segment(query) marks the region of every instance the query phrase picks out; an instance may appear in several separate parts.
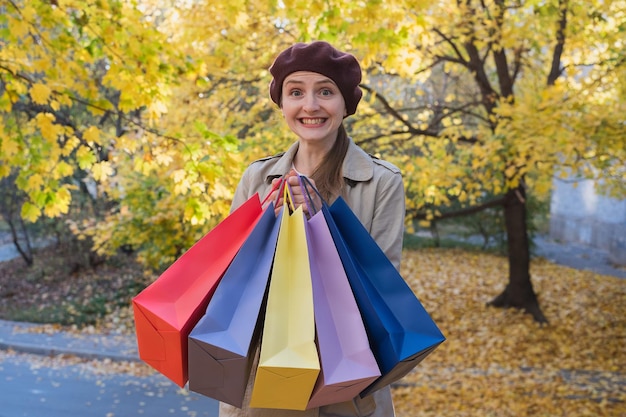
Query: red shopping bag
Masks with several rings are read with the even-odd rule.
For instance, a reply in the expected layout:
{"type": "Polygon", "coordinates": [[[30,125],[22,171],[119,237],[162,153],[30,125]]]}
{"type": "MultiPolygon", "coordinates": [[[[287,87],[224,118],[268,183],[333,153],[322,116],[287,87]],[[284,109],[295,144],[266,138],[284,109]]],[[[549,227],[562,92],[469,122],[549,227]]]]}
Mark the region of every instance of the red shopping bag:
{"type": "Polygon", "coordinates": [[[177,260],[155,281],[132,299],[139,355],[141,359],[181,387],[185,385],[188,379],[188,336],[190,331],[204,313],[210,298],[224,272],[258,221],[263,211],[259,196],[255,194],[202,238],[177,260]]]}
{"type": "Polygon", "coordinates": [[[256,348],[260,334],[259,325],[263,318],[264,311],[263,306],[275,251],[282,211],[276,216],[274,212],[274,205],[270,204],[226,271],[207,307],[206,312],[189,334],[189,386],[190,390],[241,408],[244,401],[245,391],[252,368],[256,348]]]}

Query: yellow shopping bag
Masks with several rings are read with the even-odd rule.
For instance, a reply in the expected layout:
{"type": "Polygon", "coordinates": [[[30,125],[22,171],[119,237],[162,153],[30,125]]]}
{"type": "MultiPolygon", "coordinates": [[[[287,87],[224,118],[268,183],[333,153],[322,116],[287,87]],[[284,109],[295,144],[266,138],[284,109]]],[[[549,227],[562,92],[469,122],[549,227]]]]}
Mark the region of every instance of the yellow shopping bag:
{"type": "Polygon", "coordinates": [[[285,187],[283,212],[271,277],[261,344],[259,364],[253,387],[250,406],[257,408],[267,408],[305,410],[320,371],[320,365],[315,340],[315,329],[312,285],[303,211],[301,207],[289,214],[287,203],[292,198],[287,187],[285,187]]]}

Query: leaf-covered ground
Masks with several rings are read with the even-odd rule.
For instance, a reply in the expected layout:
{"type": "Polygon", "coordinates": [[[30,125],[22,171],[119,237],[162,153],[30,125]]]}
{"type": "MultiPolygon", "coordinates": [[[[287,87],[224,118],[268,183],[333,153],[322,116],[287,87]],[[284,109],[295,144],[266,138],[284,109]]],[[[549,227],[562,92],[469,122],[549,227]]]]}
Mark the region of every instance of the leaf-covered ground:
{"type": "MultiPolygon", "coordinates": [[[[551,324],[540,326],[522,312],[487,307],[486,303],[500,293],[506,283],[507,259],[502,257],[478,252],[445,249],[422,249],[404,252],[402,273],[448,339],[413,371],[394,386],[393,391],[398,417],[447,417],[626,416],[626,280],[559,266],[540,259],[533,261],[531,272],[541,307],[551,324]]],[[[135,266],[124,260],[92,270],[67,275],[67,271],[59,266],[53,267],[52,257],[32,269],[23,269],[18,261],[0,263],[0,318],[8,318],[18,310],[47,312],[65,303],[80,311],[80,318],[90,309],[90,297],[106,304],[106,308],[98,307],[91,310],[108,312],[107,317],[79,331],[133,332],[132,313],[128,307],[119,307],[120,297],[129,297],[129,279],[146,280],[135,266]]],[[[141,375],[152,372],[146,365],[104,363],[100,367],[97,361],[88,361],[89,366],[104,372],[126,372],[141,375]]]]}
{"type": "Polygon", "coordinates": [[[534,288],[550,324],[542,326],[535,323],[530,317],[515,310],[504,310],[487,307],[486,303],[502,291],[506,283],[507,259],[486,254],[451,250],[422,250],[405,253],[403,274],[448,339],[394,389],[398,417],[429,416],[492,416],[496,417],[551,416],[626,416],[626,281],[555,265],[540,259],[533,261],[531,271],[534,288]]]}

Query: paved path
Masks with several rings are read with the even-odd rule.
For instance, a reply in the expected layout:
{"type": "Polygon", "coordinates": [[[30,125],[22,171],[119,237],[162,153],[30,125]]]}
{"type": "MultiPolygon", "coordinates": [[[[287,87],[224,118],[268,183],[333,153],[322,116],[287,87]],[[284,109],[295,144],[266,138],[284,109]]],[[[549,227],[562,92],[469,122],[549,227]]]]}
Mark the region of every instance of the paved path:
{"type": "Polygon", "coordinates": [[[538,237],[534,239],[536,255],[544,258],[554,263],[581,270],[588,270],[600,274],[614,276],[626,279],[626,266],[620,266],[612,264],[606,251],[581,244],[573,243],[563,244],[546,237],[538,237]]]}
{"type": "Polygon", "coordinates": [[[135,416],[208,417],[218,417],[218,402],[207,397],[180,388],[161,375],[138,376],[120,372],[102,372],[101,367],[107,364],[96,366],[90,363],[74,363],[70,361],[22,353],[18,354],[0,351],[0,417],[131,417],[135,416]]]}

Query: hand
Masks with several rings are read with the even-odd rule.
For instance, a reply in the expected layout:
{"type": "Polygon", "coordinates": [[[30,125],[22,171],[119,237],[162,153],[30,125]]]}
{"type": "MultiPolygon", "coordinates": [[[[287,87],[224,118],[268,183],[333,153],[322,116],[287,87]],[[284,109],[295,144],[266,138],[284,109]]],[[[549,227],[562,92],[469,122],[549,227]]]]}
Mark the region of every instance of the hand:
{"type": "Polygon", "coordinates": [[[314,190],[315,184],[314,180],[308,178],[309,184],[301,179],[296,172],[293,170],[289,172],[286,178],[292,192],[293,202],[296,207],[302,207],[304,213],[309,218],[321,209],[321,201],[315,189],[314,190]]]}
{"type": "Polygon", "coordinates": [[[271,183],[272,185],[270,194],[265,198],[263,205],[264,210],[272,201],[274,204],[274,208],[275,214],[277,217],[279,213],[282,206],[282,186],[279,190],[279,185],[283,178],[274,178],[271,183]]]}
{"type": "MultiPolygon", "coordinates": [[[[308,192],[301,186],[301,181],[295,171],[291,170],[285,177],[290,187],[294,204],[296,208],[301,206],[307,218],[311,216],[321,209],[322,204],[316,191],[311,187],[316,185],[313,180],[309,178],[312,185],[306,185],[308,192]],[[310,208],[311,213],[308,212],[310,208]]],[[[275,211],[277,215],[284,203],[283,198],[283,191],[277,189],[272,192],[268,198],[268,201],[275,201],[275,211]]],[[[280,178],[272,180],[272,188],[277,188],[281,180],[280,178]]]]}

